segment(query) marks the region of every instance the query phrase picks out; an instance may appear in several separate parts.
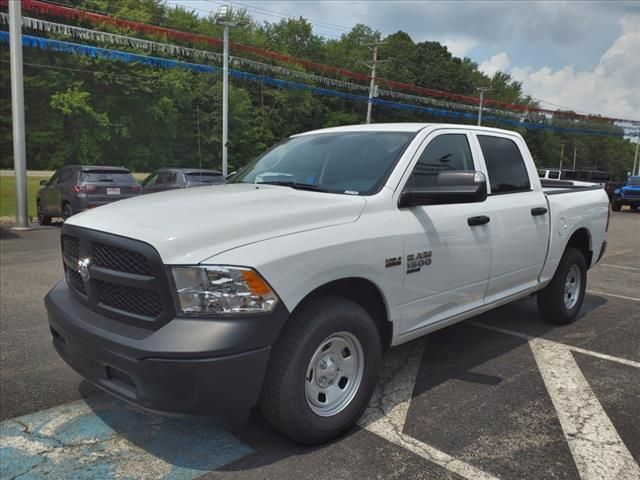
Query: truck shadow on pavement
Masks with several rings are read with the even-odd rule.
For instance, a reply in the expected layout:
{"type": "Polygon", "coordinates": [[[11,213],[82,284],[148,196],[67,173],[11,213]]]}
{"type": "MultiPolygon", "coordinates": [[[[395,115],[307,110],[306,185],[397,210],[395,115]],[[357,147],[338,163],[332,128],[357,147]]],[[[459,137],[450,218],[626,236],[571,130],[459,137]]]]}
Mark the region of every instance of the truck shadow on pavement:
{"type": "MultiPolygon", "coordinates": [[[[533,337],[547,336],[554,331],[580,332],[582,321],[608,302],[602,297],[587,295],[578,320],[569,326],[559,326],[546,323],[538,315],[534,299],[521,300],[388,351],[385,363],[402,365],[417,348],[421,349],[412,384],[401,388],[409,388],[408,411],[402,430],[409,435],[435,444],[455,457],[468,430],[461,426],[460,432],[452,431],[452,423],[447,426],[448,416],[457,416],[460,421],[474,423],[474,416],[483,414],[474,404],[486,409],[486,403],[476,396],[483,391],[476,386],[485,388],[490,401],[498,401],[497,396],[510,392],[501,387],[516,380],[522,366],[517,357],[511,357],[511,353],[527,345],[527,339],[481,328],[478,323],[517,331],[533,337]],[[434,409],[438,404],[447,406],[438,413],[434,409]]],[[[85,397],[86,403],[100,420],[138,449],[172,468],[201,474],[207,471],[235,472],[262,477],[266,475],[262,468],[282,461],[296,471],[296,456],[321,455],[330,459],[337,462],[335,468],[343,472],[352,461],[357,471],[357,459],[338,459],[345,446],[351,449],[376,439],[384,446],[386,442],[365,431],[378,418],[365,416],[360,425],[344,436],[326,445],[315,447],[299,446],[273,430],[256,409],[252,414],[245,429],[234,436],[219,428],[213,420],[198,418],[172,418],[144,412],[121,401],[100,395],[85,397]]],[[[384,390],[385,382],[392,380],[397,373],[386,366],[379,387],[384,390]]],[[[507,398],[499,401],[509,408],[521,408],[519,402],[507,398]]],[[[394,407],[393,392],[387,391],[391,404],[382,406],[382,410],[389,413],[394,407]]],[[[79,388],[84,398],[93,387],[84,381],[79,388]]],[[[526,388],[518,397],[525,398],[528,392],[526,388]]],[[[557,448],[557,442],[552,442],[548,448],[557,448]]],[[[535,362],[527,368],[535,369],[535,362]]]]}

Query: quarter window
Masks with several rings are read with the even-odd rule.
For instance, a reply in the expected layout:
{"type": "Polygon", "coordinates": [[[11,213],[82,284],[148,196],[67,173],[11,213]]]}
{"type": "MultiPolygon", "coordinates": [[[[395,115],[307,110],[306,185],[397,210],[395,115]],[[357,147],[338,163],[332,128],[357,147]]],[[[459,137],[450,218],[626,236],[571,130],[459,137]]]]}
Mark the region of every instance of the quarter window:
{"type": "Polygon", "coordinates": [[[466,134],[444,134],[438,136],[431,140],[421,155],[415,167],[410,180],[410,185],[414,187],[422,187],[435,186],[438,174],[443,171],[475,170],[469,145],[466,134]]]}
{"type": "Polygon", "coordinates": [[[526,191],[530,190],[530,183],[524,160],[516,143],[509,139],[500,137],[477,135],[483,154],[486,163],[492,194],[508,193],[513,192],[526,191]]]}

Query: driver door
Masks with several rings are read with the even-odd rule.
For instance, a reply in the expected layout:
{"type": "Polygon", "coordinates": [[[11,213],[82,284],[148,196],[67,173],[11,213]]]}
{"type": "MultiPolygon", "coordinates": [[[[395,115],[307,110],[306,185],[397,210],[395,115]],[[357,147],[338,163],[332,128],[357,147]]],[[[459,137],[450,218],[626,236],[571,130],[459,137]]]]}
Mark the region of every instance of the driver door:
{"type": "MultiPolygon", "coordinates": [[[[492,252],[488,225],[470,223],[469,218],[483,216],[486,202],[415,206],[398,210],[404,236],[404,257],[403,261],[404,277],[401,335],[416,335],[434,325],[484,304],[484,295],[489,279],[492,252]]],[[[418,158],[404,186],[421,187],[434,186],[439,172],[462,170],[481,170],[480,163],[472,153],[473,143],[466,132],[459,130],[437,130],[427,138],[417,153],[418,158]]]]}

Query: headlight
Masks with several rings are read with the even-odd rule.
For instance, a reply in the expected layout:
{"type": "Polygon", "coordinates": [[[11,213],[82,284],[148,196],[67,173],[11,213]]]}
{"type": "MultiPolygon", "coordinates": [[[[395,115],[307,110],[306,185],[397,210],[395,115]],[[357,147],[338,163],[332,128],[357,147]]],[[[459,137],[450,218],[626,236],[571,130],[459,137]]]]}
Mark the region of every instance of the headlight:
{"type": "Polygon", "coordinates": [[[254,270],[248,268],[221,266],[195,266],[193,267],[174,267],[172,270],[182,313],[189,315],[208,314],[231,314],[262,313],[271,311],[276,305],[278,298],[261,276],[254,270]]]}

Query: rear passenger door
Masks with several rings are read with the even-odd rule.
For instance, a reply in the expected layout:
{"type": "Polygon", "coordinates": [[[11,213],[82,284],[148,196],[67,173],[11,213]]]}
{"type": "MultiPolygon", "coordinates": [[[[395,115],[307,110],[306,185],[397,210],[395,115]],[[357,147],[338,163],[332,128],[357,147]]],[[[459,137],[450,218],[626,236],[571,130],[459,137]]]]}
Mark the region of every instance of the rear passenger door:
{"type": "Polygon", "coordinates": [[[489,280],[485,296],[485,303],[490,303],[503,298],[520,293],[536,286],[545,261],[549,235],[549,215],[546,199],[540,187],[536,171],[526,146],[520,137],[490,133],[485,134],[479,133],[474,135],[485,164],[489,190],[489,194],[485,203],[486,215],[490,217],[489,227],[492,249],[492,258],[489,280]],[[524,156],[529,158],[529,163],[525,162],[524,156]]]}

